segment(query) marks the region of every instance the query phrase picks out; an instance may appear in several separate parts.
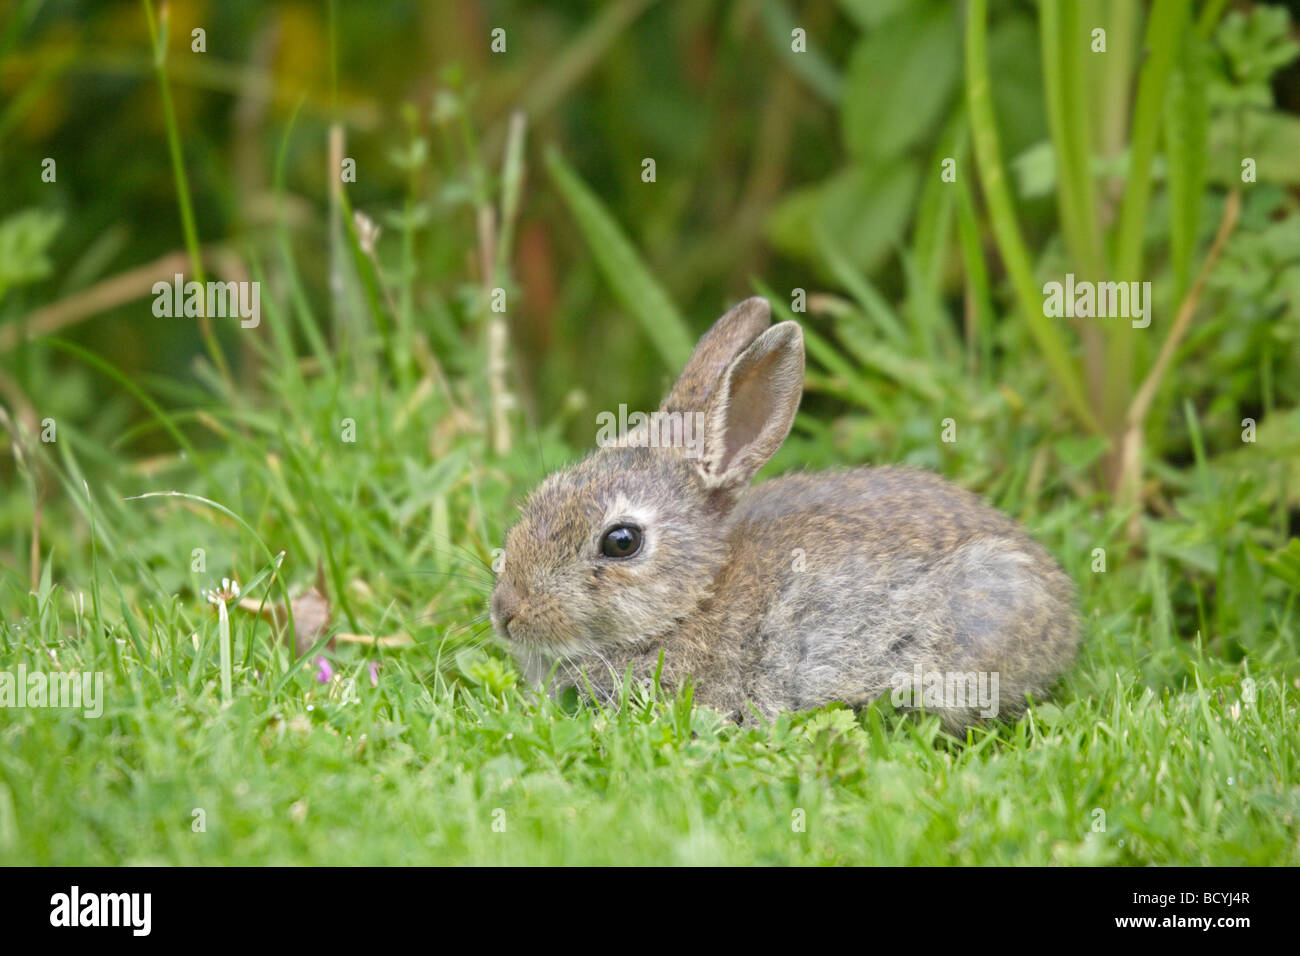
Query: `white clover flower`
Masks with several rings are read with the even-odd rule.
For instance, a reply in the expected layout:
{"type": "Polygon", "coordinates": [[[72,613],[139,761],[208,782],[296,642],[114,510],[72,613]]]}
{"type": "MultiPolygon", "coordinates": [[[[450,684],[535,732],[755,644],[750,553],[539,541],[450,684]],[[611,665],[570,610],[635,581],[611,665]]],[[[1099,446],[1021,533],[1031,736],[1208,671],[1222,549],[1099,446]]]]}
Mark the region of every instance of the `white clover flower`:
{"type": "Polygon", "coordinates": [[[208,590],[203,593],[207,600],[214,605],[226,605],[238,599],[240,592],[239,582],[223,577],[221,584],[221,588],[208,590]]]}

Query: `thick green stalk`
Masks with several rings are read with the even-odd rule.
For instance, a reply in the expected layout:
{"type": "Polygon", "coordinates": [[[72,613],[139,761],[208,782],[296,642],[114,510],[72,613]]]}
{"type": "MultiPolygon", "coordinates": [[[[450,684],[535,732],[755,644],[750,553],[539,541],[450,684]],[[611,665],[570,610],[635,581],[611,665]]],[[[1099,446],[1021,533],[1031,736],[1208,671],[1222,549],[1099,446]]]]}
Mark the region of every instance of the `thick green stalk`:
{"type": "Polygon", "coordinates": [[[1228,3],[1228,0],[1207,0],[1196,23],[1196,32],[1199,39],[1206,42],[1211,38],[1228,3]]]}
{"type": "MultiPolygon", "coordinates": [[[[1149,18],[1145,38],[1147,57],[1141,71],[1130,140],[1130,161],[1120,214],[1115,250],[1115,269],[1113,277],[1116,281],[1140,281],[1143,262],[1143,239],[1152,181],[1152,166],[1173,58],[1188,11],[1186,0],[1155,0],[1149,18]]],[[[1133,372],[1133,331],[1128,325],[1117,325],[1112,327],[1107,346],[1107,367],[1109,375],[1103,419],[1111,431],[1121,426],[1131,396],[1133,372]]]]}
{"type": "Polygon", "coordinates": [[[1091,56],[1086,45],[1088,34],[1084,27],[1078,0],[1065,0],[1060,26],[1061,33],[1060,44],[1064,65],[1067,142],[1074,153],[1071,185],[1080,219],[1079,253],[1080,263],[1084,270],[1098,275],[1104,266],[1096,210],[1096,198],[1092,173],[1092,160],[1095,153],[1092,127],[1090,122],[1091,102],[1087,56],[1091,56]]]}
{"type": "Polygon", "coordinates": [[[994,317],[989,280],[980,240],[979,225],[970,184],[960,178],[957,184],[957,210],[958,232],[965,269],[967,303],[968,361],[972,371],[978,370],[983,381],[989,381],[992,351],[992,332],[994,317]]]}
{"type": "MultiPolygon", "coordinates": [[[[1098,92],[1092,99],[1094,110],[1094,132],[1098,155],[1110,160],[1120,155],[1126,146],[1135,43],[1140,8],[1130,0],[1108,0],[1102,11],[1107,32],[1107,47],[1105,53],[1090,56],[1089,85],[1098,92]]],[[[1101,224],[1103,228],[1111,222],[1122,193],[1124,181],[1120,174],[1106,177],[1101,194],[1102,206],[1101,224]]]]}
{"type": "Polygon", "coordinates": [[[1086,42],[1086,35],[1079,26],[1078,5],[1074,0],[1062,0],[1058,3],[1040,3],[1040,35],[1049,120],[1057,170],[1057,198],[1067,245],[1076,268],[1092,281],[1100,278],[1101,257],[1097,231],[1091,173],[1092,148],[1083,60],[1079,47],[1086,42]]]}
{"type": "MultiPolygon", "coordinates": [[[[1039,27],[1049,123],[1054,149],[1057,200],[1071,270],[1090,282],[1104,278],[1104,263],[1101,248],[1092,175],[1093,132],[1087,81],[1089,35],[1082,25],[1077,0],[1040,3],[1039,27]]],[[[1091,409],[1098,410],[1105,400],[1105,339],[1096,323],[1086,322],[1081,325],[1086,385],[1091,409]]]]}
{"type": "Polygon", "coordinates": [[[1096,431],[1101,427],[1087,400],[1077,369],[1057,328],[1045,314],[1028,253],[1021,235],[1001,158],[991,97],[987,58],[987,0],[970,0],[966,25],[965,47],[967,99],[978,169],[995,237],[1018,302],[1035,340],[1072,412],[1089,429],[1096,431]]]}

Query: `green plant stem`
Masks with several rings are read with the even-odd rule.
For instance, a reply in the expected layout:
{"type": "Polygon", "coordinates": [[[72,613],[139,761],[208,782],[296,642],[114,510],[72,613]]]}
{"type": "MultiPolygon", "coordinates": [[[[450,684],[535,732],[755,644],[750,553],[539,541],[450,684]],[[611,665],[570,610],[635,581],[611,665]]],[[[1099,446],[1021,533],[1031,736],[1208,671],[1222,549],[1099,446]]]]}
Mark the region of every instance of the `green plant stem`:
{"type": "Polygon", "coordinates": [[[1196,23],[1196,31],[1198,38],[1207,42],[1211,37],[1228,4],[1228,0],[1207,0],[1196,23]]]}
{"type": "Polygon", "coordinates": [[[222,698],[225,703],[230,703],[233,699],[232,662],[232,652],[230,628],[230,622],[223,595],[219,608],[219,639],[220,671],[222,690],[222,698]]]}
{"type": "Polygon", "coordinates": [[[1018,302],[1035,340],[1071,410],[1081,423],[1090,430],[1100,431],[1100,424],[1088,402],[1075,365],[1058,330],[1045,315],[1027,251],[1019,229],[1001,158],[991,96],[987,56],[987,0],[971,0],[968,10],[965,40],[967,98],[978,169],[995,236],[1018,302]]]}
{"type": "Polygon", "coordinates": [[[1088,114],[1087,89],[1079,47],[1085,36],[1079,25],[1078,4],[1073,0],[1040,4],[1040,31],[1049,120],[1057,168],[1057,196],[1068,247],[1077,268],[1095,282],[1100,276],[1100,253],[1096,225],[1091,173],[1092,146],[1089,123],[1080,120],[1088,114]]]}
{"type": "MultiPolygon", "coordinates": [[[[1143,240],[1152,181],[1152,166],[1168,82],[1179,33],[1185,22],[1188,4],[1184,0],[1154,0],[1144,40],[1148,55],[1141,71],[1130,139],[1130,159],[1116,239],[1114,280],[1139,281],[1143,264],[1143,240]]],[[[1112,328],[1107,344],[1108,379],[1102,417],[1112,437],[1121,426],[1132,392],[1134,339],[1129,325],[1118,325],[1112,328]]]]}
{"type": "MultiPolygon", "coordinates": [[[[1077,0],[1040,3],[1040,36],[1049,121],[1057,170],[1056,193],[1064,235],[1074,271],[1090,282],[1102,279],[1104,270],[1091,165],[1093,152],[1086,55],[1087,34],[1081,22],[1077,0]]],[[[1092,322],[1082,325],[1085,379],[1091,408],[1101,408],[1105,391],[1105,341],[1101,329],[1092,322]]]]}
{"type": "MultiPolygon", "coordinates": [[[[153,55],[154,69],[158,83],[184,236],[194,278],[201,285],[206,285],[206,280],[180,138],[166,70],[166,18],[160,25],[155,19],[151,0],[141,0],[147,21],[153,55]]],[[[210,355],[222,378],[234,393],[228,364],[213,331],[208,316],[199,315],[200,328],[210,355]]]]}

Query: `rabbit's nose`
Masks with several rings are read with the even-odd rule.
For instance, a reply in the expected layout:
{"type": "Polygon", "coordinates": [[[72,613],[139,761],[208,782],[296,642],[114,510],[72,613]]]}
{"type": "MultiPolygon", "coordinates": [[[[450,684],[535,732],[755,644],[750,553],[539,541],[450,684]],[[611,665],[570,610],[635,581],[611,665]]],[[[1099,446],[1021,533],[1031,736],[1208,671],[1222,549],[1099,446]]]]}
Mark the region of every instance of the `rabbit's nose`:
{"type": "Polygon", "coordinates": [[[500,631],[509,634],[508,628],[510,623],[518,613],[521,605],[521,600],[518,593],[510,583],[503,578],[499,581],[491,596],[490,609],[494,625],[500,631]]]}

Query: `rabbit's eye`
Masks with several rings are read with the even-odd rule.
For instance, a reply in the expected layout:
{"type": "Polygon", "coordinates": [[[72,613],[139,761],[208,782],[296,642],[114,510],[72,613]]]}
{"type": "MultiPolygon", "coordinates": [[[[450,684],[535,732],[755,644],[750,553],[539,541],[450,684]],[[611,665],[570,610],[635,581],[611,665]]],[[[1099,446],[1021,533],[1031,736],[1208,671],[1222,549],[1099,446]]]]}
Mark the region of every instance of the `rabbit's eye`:
{"type": "Polygon", "coordinates": [[[626,558],[635,555],[640,549],[642,545],[642,533],[639,528],[629,525],[619,525],[612,528],[605,533],[601,543],[601,551],[605,556],[613,558],[626,558]]]}

